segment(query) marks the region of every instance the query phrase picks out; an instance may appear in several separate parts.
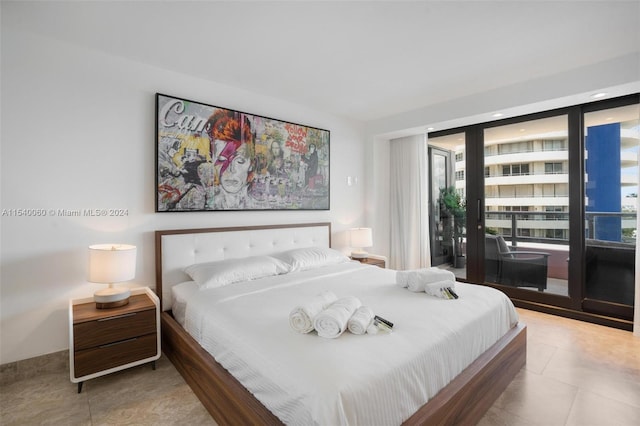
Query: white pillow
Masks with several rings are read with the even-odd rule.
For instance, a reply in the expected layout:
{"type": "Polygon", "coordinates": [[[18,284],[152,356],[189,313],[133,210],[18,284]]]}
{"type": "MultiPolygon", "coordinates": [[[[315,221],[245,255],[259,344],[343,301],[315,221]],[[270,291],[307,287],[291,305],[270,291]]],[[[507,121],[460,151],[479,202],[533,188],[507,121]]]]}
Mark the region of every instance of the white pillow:
{"type": "Polygon", "coordinates": [[[291,271],[300,271],[350,261],[349,257],[338,251],[330,248],[320,247],[308,247],[295,249],[271,255],[274,257],[281,260],[289,266],[291,271]]]}
{"type": "Polygon", "coordinates": [[[276,275],[289,272],[290,268],[280,260],[269,256],[256,256],[252,257],[232,259],[195,264],[188,266],[184,270],[198,285],[200,289],[215,288],[242,281],[252,280],[268,276],[276,275]]]}

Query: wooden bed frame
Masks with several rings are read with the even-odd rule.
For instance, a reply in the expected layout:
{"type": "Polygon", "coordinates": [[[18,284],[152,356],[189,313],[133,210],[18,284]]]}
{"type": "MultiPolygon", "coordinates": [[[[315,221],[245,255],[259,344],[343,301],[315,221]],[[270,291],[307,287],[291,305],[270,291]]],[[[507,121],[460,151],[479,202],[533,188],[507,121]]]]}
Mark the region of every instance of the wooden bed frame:
{"type": "MultiPolygon", "coordinates": [[[[499,340],[406,421],[404,425],[468,425],[477,423],[526,363],[526,327],[522,324],[517,324],[499,340]]],[[[264,406],[188,334],[173,317],[170,311],[163,311],[161,315],[162,350],[175,366],[212,416],[221,425],[282,425],[281,421],[264,406]]],[[[193,234],[305,227],[326,225],[330,244],[331,232],[331,223],[279,225],[156,231],[156,292],[162,300],[162,236],[174,234],[193,234]]]]}

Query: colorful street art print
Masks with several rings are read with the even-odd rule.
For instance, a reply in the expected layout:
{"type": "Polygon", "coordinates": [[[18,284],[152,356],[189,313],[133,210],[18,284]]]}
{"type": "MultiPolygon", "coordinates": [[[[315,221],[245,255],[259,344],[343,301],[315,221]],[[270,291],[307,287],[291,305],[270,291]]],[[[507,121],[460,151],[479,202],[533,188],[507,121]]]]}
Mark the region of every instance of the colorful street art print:
{"type": "Polygon", "coordinates": [[[268,210],[329,210],[329,167],[330,135],[329,131],[191,101],[156,93],[156,139],[157,163],[156,168],[157,212],[268,210]]]}

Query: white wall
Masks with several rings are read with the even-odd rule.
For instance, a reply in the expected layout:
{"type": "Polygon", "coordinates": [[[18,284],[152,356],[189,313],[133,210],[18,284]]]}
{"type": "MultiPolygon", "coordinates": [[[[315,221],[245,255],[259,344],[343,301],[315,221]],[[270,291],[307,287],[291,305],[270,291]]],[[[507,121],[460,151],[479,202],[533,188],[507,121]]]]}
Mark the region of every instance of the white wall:
{"type": "Polygon", "coordinates": [[[1,339],[0,364],[28,358],[68,348],[67,304],[69,298],[90,296],[98,286],[86,282],[87,245],[94,243],[120,242],[138,245],[137,277],[131,284],[155,286],[153,230],[160,229],[324,221],[333,222],[333,246],[346,247],[344,236],[346,228],[364,225],[364,125],[297,105],[179,74],[26,33],[3,26],[1,53],[1,209],[82,209],[101,208],[128,209],[126,217],[62,217],[56,213],[40,217],[2,216],[0,301],[1,339]],[[312,212],[234,212],[154,213],[155,96],[158,92],[331,130],[331,210],[312,212]],[[347,176],[358,177],[358,185],[347,186],[347,176]]]}

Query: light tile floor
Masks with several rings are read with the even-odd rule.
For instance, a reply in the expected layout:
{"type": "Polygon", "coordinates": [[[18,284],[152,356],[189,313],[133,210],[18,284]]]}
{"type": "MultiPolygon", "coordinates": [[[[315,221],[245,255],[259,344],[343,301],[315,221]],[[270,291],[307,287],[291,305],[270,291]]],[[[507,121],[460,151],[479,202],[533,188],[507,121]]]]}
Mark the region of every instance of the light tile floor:
{"type": "Polygon", "coordinates": [[[54,371],[43,371],[30,377],[22,377],[26,374],[18,372],[13,380],[3,380],[0,396],[0,425],[185,425],[216,425],[216,424],[177,371],[166,357],[162,356],[156,363],[156,371],[148,364],[84,382],[82,393],[77,394],[77,385],[70,382],[67,361],[65,367],[54,371]]]}
{"type": "Polygon", "coordinates": [[[478,426],[508,425],[513,426],[521,425],[614,426],[640,425],[640,339],[629,332],[526,310],[518,309],[521,319],[528,326],[527,351],[527,364],[489,410],[478,426]]]}
{"type": "MultiPolygon", "coordinates": [[[[481,420],[479,426],[509,425],[584,426],[640,426],[640,339],[627,332],[526,310],[518,309],[522,321],[528,325],[528,343],[527,364],[481,420]]],[[[77,386],[69,382],[67,357],[43,357],[35,363],[29,360],[2,366],[0,398],[0,425],[7,425],[134,425],[216,425],[166,357],[159,359],[155,372],[148,365],[138,367],[86,382],[81,394],[77,394],[77,386]]]]}

